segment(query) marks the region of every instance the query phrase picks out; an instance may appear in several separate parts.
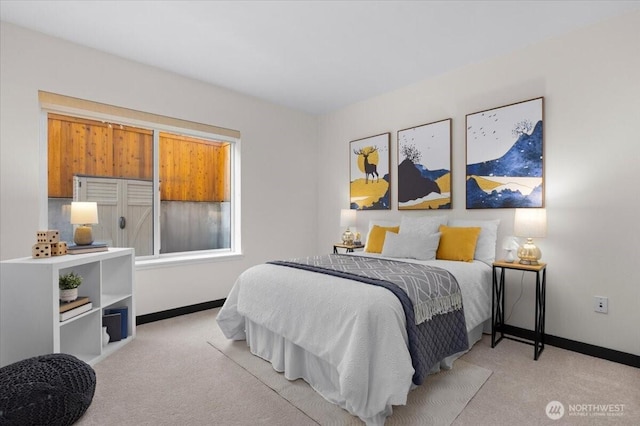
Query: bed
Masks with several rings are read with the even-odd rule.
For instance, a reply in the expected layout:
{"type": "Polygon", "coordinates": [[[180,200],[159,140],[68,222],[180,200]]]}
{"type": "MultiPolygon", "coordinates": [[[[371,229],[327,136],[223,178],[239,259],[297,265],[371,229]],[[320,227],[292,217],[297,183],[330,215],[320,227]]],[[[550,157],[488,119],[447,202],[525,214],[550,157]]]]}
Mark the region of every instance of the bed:
{"type": "MultiPolygon", "coordinates": [[[[330,402],[337,404],[369,425],[382,425],[391,413],[393,405],[405,405],[409,391],[416,386],[417,367],[414,360],[415,334],[411,330],[413,319],[408,321],[406,306],[394,293],[379,285],[369,285],[347,275],[337,276],[296,267],[286,263],[267,263],[249,268],[238,278],[215,320],[227,338],[246,341],[253,354],[271,362],[274,369],[290,380],[302,378],[317,392],[330,402]]],[[[456,280],[462,300],[462,309],[451,308],[446,315],[453,315],[454,311],[464,318],[463,325],[467,346],[448,345],[446,341],[435,342],[429,346],[444,346],[436,363],[429,360],[429,373],[452,368],[454,361],[479,340],[491,317],[491,265],[494,255],[498,221],[448,221],[446,217],[403,218],[396,232],[389,231],[393,226],[372,222],[368,234],[368,250],[363,254],[318,256],[323,259],[341,260],[351,257],[357,262],[380,261],[389,263],[441,268],[456,280]],[[479,229],[472,248],[472,258],[466,261],[434,259],[438,248],[442,248],[445,234],[436,231],[445,228],[447,232],[446,241],[451,241],[449,230],[479,229]],[[381,232],[385,241],[376,249],[373,244],[375,231],[381,232]]],[[[441,316],[436,315],[419,326],[430,323],[441,316]]]]}

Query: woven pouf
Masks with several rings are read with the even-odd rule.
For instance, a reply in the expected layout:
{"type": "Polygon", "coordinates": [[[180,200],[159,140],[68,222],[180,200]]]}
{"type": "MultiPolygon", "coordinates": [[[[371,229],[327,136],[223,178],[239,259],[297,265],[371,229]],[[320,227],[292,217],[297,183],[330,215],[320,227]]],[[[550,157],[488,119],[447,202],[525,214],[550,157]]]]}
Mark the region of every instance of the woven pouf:
{"type": "Polygon", "coordinates": [[[0,425],[71,425],[83,415],[91,403],[94,394],[96,383],[95,371],[89,365],[73,356],[66,354],[50,354],[26,359],[0,368],[0,425]]]}

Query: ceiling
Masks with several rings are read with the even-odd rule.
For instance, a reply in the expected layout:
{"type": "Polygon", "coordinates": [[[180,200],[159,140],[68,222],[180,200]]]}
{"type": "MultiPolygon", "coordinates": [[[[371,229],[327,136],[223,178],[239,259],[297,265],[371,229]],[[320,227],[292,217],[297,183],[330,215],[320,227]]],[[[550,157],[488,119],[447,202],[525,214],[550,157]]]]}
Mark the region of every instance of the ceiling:
{"type": "Polygon", "coordinates": [[[639,1],[167,1],[22,1],[0,0],[0,19],[53,36],[292,108],[315,114],[321,114],[474,63],[482,61],[617,15],[640,9],[639,1]]]}

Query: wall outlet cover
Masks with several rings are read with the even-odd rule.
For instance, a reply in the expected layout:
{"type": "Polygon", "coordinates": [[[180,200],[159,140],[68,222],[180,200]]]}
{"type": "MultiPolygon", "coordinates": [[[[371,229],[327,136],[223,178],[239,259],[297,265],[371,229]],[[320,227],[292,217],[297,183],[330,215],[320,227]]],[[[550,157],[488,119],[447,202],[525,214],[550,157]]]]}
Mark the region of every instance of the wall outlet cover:
{"type": "Polygon", "coordinates": [[[604,313],[608,313],[608,297],[596,296],[594,298],[594,310],[595,312],[604,313]]]}

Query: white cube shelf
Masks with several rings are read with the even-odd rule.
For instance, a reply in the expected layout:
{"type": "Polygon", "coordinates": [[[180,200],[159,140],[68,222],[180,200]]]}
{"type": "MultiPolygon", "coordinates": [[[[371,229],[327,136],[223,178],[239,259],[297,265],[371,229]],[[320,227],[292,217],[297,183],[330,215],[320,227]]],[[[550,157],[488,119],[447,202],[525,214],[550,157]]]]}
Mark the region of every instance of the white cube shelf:
{"type": "Polygon", "coordinates": [[[29,357],[51,353],[69,353],[90,364],[94,364],[132,340],[135,336],[134,259],[134,250],[129,248],[111,248],[106,252],[59,256],[44,259],[24,258],[0,262],[0,367],[29,357]],[[59,299],[58,276],[74,271],[83,277],[83,282],[79,289],[79,297],[88,297],[93,305],[91,310],[64,321],[59,321],[59,299]],[[128,307],[128,338],[102,346],[102,314],[106,308],[128,307]]]}

